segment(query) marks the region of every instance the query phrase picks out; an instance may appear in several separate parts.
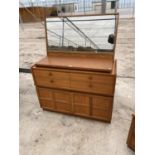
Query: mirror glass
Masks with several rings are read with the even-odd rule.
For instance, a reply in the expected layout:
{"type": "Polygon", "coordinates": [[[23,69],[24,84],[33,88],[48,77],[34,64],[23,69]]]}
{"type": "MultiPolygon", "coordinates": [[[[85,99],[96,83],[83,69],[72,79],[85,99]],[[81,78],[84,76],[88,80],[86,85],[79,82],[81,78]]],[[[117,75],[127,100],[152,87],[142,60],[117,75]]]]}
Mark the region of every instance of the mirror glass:
{"type": "Polygon", "coordinates": [[[115,40],[115,30],[116,28],[115,23],[116,25],[115,18],[116,20],[115,15],[104,15],[100,16],[86,16],[66,17],[58,17],[46,18],[46,26],[47,36],[48,52],[51,51],[67,51],[76,52],[80,51],[89,52],[113,52],[115,40]]]}

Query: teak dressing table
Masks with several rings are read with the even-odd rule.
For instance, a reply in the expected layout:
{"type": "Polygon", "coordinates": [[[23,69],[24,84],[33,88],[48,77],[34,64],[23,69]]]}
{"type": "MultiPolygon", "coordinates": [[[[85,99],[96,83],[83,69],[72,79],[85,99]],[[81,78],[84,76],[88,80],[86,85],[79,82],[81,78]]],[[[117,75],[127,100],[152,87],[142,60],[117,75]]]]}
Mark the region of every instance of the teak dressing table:
{"type": "Polygon", "coordinates": [[[45,23],[46,40],[47,50],[47,56],[32,66],[32,72],[35,86],[36,86],[37,93],[41,108],[52,111],[56,112],[60,112],[73,115],[111,122],[116,79],[116,74],[117,64],[114,58],[117,34],[118,14],[104,15],[95,15],[63,17],[56,17],[46,18],[45,23]],[[99,31],[98,35],[95,40],[95,36],[91,37],[93,33],[89,32],[88,26],[93,29],[95,25],[91,24],[91,27],[89,22],[95,22],[95,24],[98,22],[103,26],[101,30],[97,29],[99,31]],[[114,34],[114,44],[111,44],[107,41],[109,36],[105,34],[106,32],[114,34]],[[103,34],[103,46],[99,38],[100,38],[103,34]],[[109,19],[112,19],[109,27],[109,19]],[[106,30],[110,27],[111,26],[110,30],[106,30]],[[106,26],[104,30],[104,25],[106,26]],[[72,31],[73,27],[75,29],[72,31]],[[67,25],[70,24],[71,26],[67,25]]]}

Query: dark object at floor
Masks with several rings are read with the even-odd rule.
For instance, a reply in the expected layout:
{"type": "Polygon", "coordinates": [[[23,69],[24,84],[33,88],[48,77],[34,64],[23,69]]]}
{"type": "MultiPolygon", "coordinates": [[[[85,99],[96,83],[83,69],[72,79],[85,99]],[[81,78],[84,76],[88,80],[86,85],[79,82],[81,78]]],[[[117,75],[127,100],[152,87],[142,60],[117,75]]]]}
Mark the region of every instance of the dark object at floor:
{"type": "Polygon", "coordinates": [[[110,34],[108,38],[108,43],[114,44],[114,38],[115,38],[114,34],[110,34]]]}
{"type": "Polygon", "coordinates": [[[19,72],[22,73],[31,73],[31,69],[21,68],[19,68],[19,72]]]}

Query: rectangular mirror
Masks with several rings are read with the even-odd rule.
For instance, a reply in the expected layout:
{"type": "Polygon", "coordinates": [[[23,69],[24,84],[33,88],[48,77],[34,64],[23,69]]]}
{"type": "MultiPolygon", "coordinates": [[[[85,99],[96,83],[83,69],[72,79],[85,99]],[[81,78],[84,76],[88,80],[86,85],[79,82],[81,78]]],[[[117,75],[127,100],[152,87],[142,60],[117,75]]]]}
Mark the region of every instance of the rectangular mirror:
{"type": "Polygon", "coordinates": [[[116,21],[116,15],[114,14],[115,15],[109,14],[111,15],[98,15],[78,16],[74,16],[66,17],[68,16],[60,17],[62,16],[56,17],[52,17],[46,18],[46,22],[47,42],[47,51],[50,52],[54,51],[60,52],[58,51],[69,52],[96,52],[94,53],[102,52],[106,52],[113,53],[114,51],[115,44],[116,40],[116,30],[117,26],[116,21]]]}

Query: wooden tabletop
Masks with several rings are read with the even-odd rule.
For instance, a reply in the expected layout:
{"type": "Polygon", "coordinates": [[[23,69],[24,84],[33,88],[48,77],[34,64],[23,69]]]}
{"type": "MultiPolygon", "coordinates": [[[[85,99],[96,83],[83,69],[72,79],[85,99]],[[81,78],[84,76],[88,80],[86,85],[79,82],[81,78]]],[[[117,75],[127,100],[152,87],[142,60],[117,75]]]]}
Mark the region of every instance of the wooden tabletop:
{"type": "Polygon", "coordinates": [[[70,56],[47,56],[35,64],[38,66],[43,67],[44,67],[65,68],[70,69],[88,70],[101,71],[107,72],[111,72],[112,70],[113,61],[111,59],[99,58],[86,57],[70,56]]]}

